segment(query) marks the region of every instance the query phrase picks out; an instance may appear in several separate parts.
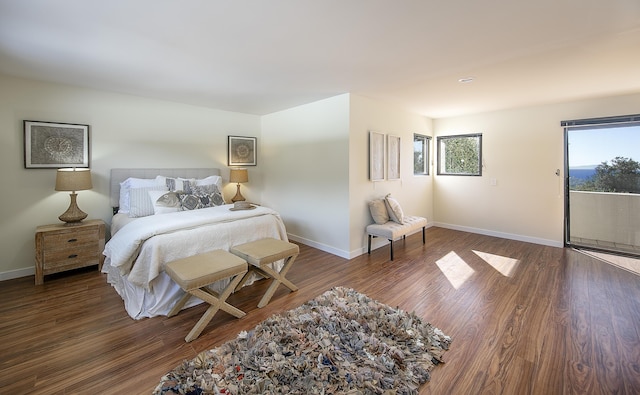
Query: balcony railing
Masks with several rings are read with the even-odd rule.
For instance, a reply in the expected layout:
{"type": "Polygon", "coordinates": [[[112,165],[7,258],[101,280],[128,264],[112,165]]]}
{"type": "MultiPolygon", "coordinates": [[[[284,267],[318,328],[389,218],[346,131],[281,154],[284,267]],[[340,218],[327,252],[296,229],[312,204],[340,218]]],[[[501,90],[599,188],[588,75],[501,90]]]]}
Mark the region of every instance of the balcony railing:
{"type": "Polygon", "coordinates": [[[570,243],[596,247],[609,250],[640,254],[640,194],[594,192],[570,191],[570,243]]]}

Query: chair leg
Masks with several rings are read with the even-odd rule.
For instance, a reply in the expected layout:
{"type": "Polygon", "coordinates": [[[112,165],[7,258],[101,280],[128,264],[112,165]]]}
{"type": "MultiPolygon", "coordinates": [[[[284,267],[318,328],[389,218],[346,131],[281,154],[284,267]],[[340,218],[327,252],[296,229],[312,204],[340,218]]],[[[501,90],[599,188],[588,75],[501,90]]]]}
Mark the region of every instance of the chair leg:
{"type": "Polygon", "coordinates": [[[394,258],[393,253],[393,240],[391,239],[389,239],[390,245],[390,259],[392,262],[394,258]]]}
{"type": "Polygon", "coordinates": [[[423,227],[422,230],[422,241],[424,245],[425,243],[425,228],[427,227],[423,227]]]}
{"type": "Polygon", "coordinates": [[[369,233],[368,238],[368,253],[370,256],[371,250],[371,241],[372,237],[369,233]]]}

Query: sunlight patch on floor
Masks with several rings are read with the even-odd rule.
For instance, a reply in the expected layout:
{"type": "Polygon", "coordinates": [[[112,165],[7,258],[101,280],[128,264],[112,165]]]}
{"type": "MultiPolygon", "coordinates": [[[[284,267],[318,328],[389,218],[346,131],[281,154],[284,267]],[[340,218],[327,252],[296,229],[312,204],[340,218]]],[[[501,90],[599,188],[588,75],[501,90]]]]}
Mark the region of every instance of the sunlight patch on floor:
{"type": "Polygon", "coordinates": [[[455,289],[457,289],[474,274],[475,271],[459,256],[454,252],[452,251],[437,261],[436,262],[437,265],[455,289]]]}
{"type": "Polygon", "coordinates": [[[502,256],[474,250],[472,251],[499,272],[503,275],[507,277],[512,277],[520,261],[516,259],[502,256]]]}

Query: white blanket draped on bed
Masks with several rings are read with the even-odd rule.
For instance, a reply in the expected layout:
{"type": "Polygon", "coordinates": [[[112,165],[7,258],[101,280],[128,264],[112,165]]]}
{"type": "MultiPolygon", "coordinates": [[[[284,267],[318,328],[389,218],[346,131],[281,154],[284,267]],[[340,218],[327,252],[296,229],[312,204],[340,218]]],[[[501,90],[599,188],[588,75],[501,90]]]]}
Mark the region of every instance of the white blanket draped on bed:
{"type": "MultiPolygon", "coordinates": [[[[164,265],[170,261],[216,249],[228,250],[231,246],[266,237],[287,240],[286,230],[278,213],[271,209],[259,206],[252,210],[229,211],[230,205],[221,206],[185,212],[156,215],[140,218],[122,227],[109,241],[105,246],[104,254],[106,257],[103,272],[108,273],[108,280],[122,297],[125,303],[125,307],[130,316],[136,319],[158,315],[166,315],[172,306],[182,293],[178,286],[164,272],[164,265]]],[[[220,290],[225,284],[221,282],[212,288],[220,290]]],[[[190,303],[187,307],[202,301],[197,300],[190,303]]]]}

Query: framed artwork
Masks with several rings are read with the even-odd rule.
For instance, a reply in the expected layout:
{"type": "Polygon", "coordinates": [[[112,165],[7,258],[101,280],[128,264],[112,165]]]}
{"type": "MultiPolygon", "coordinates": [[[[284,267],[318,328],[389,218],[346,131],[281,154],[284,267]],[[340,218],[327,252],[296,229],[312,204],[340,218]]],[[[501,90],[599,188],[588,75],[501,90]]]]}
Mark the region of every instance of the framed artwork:
{"type": "Polygon", "coordinates": [[[228,136],[228,166],[257,166],[257,137],[228,136]]]}
{"type": "Polygon", "coordinates": [[[54,168],[69,167],[88,168],[90,159],[89,130],[89,125],[32,121],[24,120],[24,168],[54,168]]]}
{"type": "Polygon", "coordinates": [[[400,179],[400,137],[396,136],[389,135],[387,144],[388,154],[388,161],[387,178],[390,180],[396,180],[400,179]]]}
{"type": "Polygon", "coordinates": [[[384,134],[372,131],[369,131],[369,177],[371,181],[380,181],[384,179],[384,151],[385,141],[384,134]]]}

